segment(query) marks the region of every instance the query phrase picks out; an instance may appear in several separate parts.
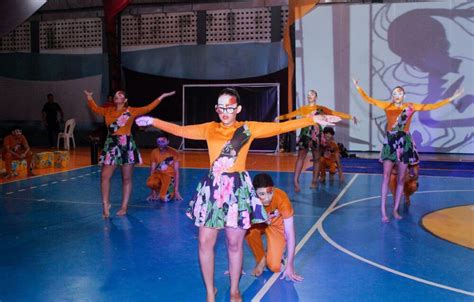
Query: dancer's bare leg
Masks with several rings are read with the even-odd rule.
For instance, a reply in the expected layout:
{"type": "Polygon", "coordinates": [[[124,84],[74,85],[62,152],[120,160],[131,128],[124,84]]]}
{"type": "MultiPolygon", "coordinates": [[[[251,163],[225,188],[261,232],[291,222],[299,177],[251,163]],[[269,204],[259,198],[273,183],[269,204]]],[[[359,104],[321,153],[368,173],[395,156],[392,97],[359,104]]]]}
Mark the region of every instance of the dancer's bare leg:
{"type": "Polygon", "coordinates": [[[319,148],[314,148],[313,146],[312,150],[313,162],[313,175],[312,179],[311,188],[317,188],[318,184],[319,175],[320,169],[320,152],[319,148]]]}
{"type": "Polygon", "coordinates": [[[396,189],[395,202],[392,215],[397,219],[402,219],[402,216],[399,215],[398,210],[399,205],[402,197],[404,193],[404,187],[406,174],[408,166],[407,164],[403,163],[398,163],[397,180],[397,185],[396,189]]]}
{"type": "Polygon", "coordinates": [[[294,181],[294,186],[295,192],[299,192],[300,191],[299,180],[304,164],[306,158],[307,152],[308,154],[308,149],[299,149],[297,159],[295,164],[294,181]]]}
{"type": "Polygon", "coordinates": [[[216,290],[214,286],[214,248],[218,234],[218,230],[201,226],[199,229],[199,258],[201,270],[206,289],[206,302],[214,302],[216,290]]]}
{"type": "Polygon", "coordinates": [[[243,243],[246,230],[238,228],[225,228],[227,245],[229,263],[230,281],[231,284],[230,289],[230,302],[241,302],[242,300],[239,289],[239,283],[242,271],[243,253],[243,243]]]}
{"type": "Polygon", "coordinates": [[[389,189],[389,184],[391,172],[394,165],[393,161],[387,160],[383,161],[383,178],[381,190],[382,191],[381,202],[381,206],[382,222],[389,222],[389,219],[386,213],[386,206],[387,196],[389,189]]]}
{"type": "Polygon", "coordinates": [[[110,217],[110,180],[117,166],[113,165],[104,165],[102,166],[101,175],[101,191],[102,195],[103,213],[103,217],[106,218],[110,217]]]}
{"type": "Polygon", "coordinates": [[[116,213],[119,216],[123,216],[127,214],[128,206],[132,190],[132,180],[134,164],[126,164],[122,165],[122,202],[120,210],[116,213]]]}

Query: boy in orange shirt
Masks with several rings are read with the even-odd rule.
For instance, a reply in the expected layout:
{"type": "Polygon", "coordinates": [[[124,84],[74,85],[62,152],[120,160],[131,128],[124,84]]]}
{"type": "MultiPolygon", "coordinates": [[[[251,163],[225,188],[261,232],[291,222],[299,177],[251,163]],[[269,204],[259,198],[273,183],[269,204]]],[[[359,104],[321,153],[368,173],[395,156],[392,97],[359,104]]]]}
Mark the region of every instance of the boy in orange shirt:
{"type": "Polygon", "coordinates": [[[324,138],[322,141],[322,155],[320,158],[320,181],[323,182],[325,181],[326,172],[326,168],[329,168],[329,172],[331,176],[335,174],[337,169],[339,173],[339,180],[342,181],[344,180],[344,176],[342,172],[342,167],[340,159],[340,152],[337,143],[334,138],[335,133],[333,128],[329,127],[324,127],[323,134],[324,138]]]}
{"type": "Polygon", "coordinates": [[[146,199],[151,201],[160,200],[166,202],[172,199],[183,200],[179,192],[179,156],[177,151],[169,146],[169,139],[167,133],[161,132],[157,137],[156,143],[158,147],[151,151],[151,162],[150,175],[147,180],[147,186],[152,190],[150,196],[146,199]]]}
{"type": "Polygon", "coordinates": [[[267,224],[255,224],[248,230],[245,238],[256,260],[257,264],[252,273],[255,276],[260,276],[266,265],[272,272],[280,272],[282,268],[281,260],[286,246],[287,250],[287,261],[282,278],[285,277],[293,281],[302,281],[303,277],[295,273],[294,268],[295,242],[295,237],[293,217],[294,212],[290,201],[286,193],[280,189],[274,187],[273,181],[270,175],[263,173],[254,176],[253,183],[257,196],[261,201],[269,217],[267,224]],[[267,253],[265,254],[262,238],[264,234],[267,236],[267,253]]]}
{"type": "Polygon", "coordinates": [[[27,176],[34,176],[32,169],[32,162],[33,154],[30,149],[29,145],[24,135],[22,135],[22,130],[16,127],[12,132],[12,133],[4,138],[3,145],[2,157],[5,162],[6,175],[3,177],[8,178],[14,176],[12,172],[11,164],[13,160],[21,160],[25,159],[27,162],[27,176]]]}

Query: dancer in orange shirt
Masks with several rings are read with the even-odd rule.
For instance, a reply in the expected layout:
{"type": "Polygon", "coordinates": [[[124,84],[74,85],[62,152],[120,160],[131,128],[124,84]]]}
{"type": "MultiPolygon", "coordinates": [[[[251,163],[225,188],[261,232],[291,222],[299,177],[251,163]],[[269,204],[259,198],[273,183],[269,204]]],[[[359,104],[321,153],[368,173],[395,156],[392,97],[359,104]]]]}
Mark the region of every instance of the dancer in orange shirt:
{"type": "Polygon", "coordinates": [[[151,201],[160,200],[166,202],[173,199],[182,200],[179,190],[179,156],[177,151],[169,146],[169,139],[167,134],[161,131],[156,140],[158,148],[152,149],[151,158],[151,162],[150,175],[147,180],[147,186],[152,190],[150,196],[146,199],[151,201]]]}
{"type": "Polygon", "coordinates": [[[323,131],[323,137],[321,145],[321,153],[322,155],[320,161],[320,181],[323,182],[325,181],[326,172],[326,168],[329,168],[329,172],[331,177],[335,174],[337,170],[339,174],[339,180],[344,182],[344,176],[342,170],[342,165],[340,159],[340,152],[337,143],[334,139],[334,129],[330,127],[325,127],[323,131]]]}
{"type": "Polygon", "coordinates": [[[381,205],[382,222],[390,222],[386,212],[386,201],[389,188],[389,183],[392,170],[396,163],[398,167],[397,176],[398,174],[395,202],[392,214],[397,220],[402,218],[398,212],[399,205],[404,188],[404,182],[408,165],[418,163],[418,157],[413,140],[409,132],[410,123],[414,112],[419,111],[425,111],[437,109],[451,102],[463,94],[462,90],[457,90],[453,96],[433,104],[426,104],[404,103],[405,91],[402,87],[398,86],[393,89],[390,102],[382,101],[369,97],[359,85],[357,80],[353,80],[358,91],[365,101],[384,110],[387,118],[387,135],[384,141],[380,159],[383,163],[383,175],[381,205]]]}
{"type": "Polygon", "coordinates": [[[269,217],[268,224],[255,224],[248,230],[245,238],[254,256],[257,263],[252,274],[256,276],[260,276],[266,266],[273,272],[280,272],[282,268],[282,259],[285,248],[287,249],[287,258],[282,278],[287,278],[293,281],[302,281],[303,277],[297,274],[294,270],[295,240],[295,235],[293,218],[294,212],[290,201],[286,193],[280,189],[276,188],[270,175],[263,173],[256,175],[253,180],[253,185],[256,191],[257,196],[261,201],[269,217]],[[261,236],[266,235],[267,248],[266,253],[261,236]]]}
{"type": "Polygon", "coordinates": [[[16,127],[12,132],[12,133],[4,138],[3,145],[2,157],[5,163],[6,175],[3,177],[8,178],[13,177],[12,169],[11,165],[13,160],[21,160],[25,159],[27,163],[27,176],[34,176],[32,169],[32,160],[33,154],[30,149],[29,145],[24,135],[22,135],[22,130],[16,127]]]}
{"type": "MultiPolygon", "coordinates": [[[[320,167],[320,148],[322,128],[317,125],[312,125],[301,129],[297,142],[298,144],[298,156],[295,164],[294,181],[294,187],[296,192],[300,191],[299,179],[301,174],[308,151],[311,149],[313,157],[313,176],[311,186],[311,188],[316,188],[318,184],[319,171],[320,167]]],[[[296,110],[287,114],[282,115],[276,118],[276,120],[284,120],[293,118],[299,116],[305,116],[313,112],[322,115],[333,115],[338,116],[343,119],[351,119],[357,124],[357,119],[348,114],[335,111],[326,107],[322,106],[316,104],[317,98],[317,92],[314,90],[310,90],[307,97],[308,105],[303,106],[296,110]]]]}
{"type": "Polygon", "coordinates": [[[229,262],[230,288],[231,301],[242,301],[238,285],[241,274],[244,238],[246,231],[253,223],[261,223],[267,221],[267,215],[253,188],[251,179],[245,168],[245,163],[251,142],[255,139],[269,137],[318,123],[325,125],[337,122],[340,118],[333,116],[310,116],[296,120],[280,123],[268,123],[248,121],[240,122],[236,120],[237,114],[243,109],[239,103],[240,96],[236,90],[231,88],[225,88],[219,95],[215,108],[221,123],[214,122],[185,126],[180,126],[150,117],[140,117],[135,122],[140,126],[152,125],[162,130],[184,138],[207,141],[211,166],[209,172],[198,185],[197,191],[191,201],[187,214],[199,228],[199,257],[202,274],[206,288],[208,302],[215,301],[214,274],[214,247],[219,229],[225,229],[229,262]]]}
{"type": "Polygon", "coordinates": [[[110,215],[110,180],[116,168],[121,166],[122,176],[122,201],[120,210],[117,213],[118,217],[126,215],[128,209],[128,205],[132,189],[132,176],[134,165],[143,161],[131,133],[131,129],[134,120],[137,116],[145,114],[151,111],[165,98],[174,94],[176,92],[165,93],[148,105],[143,107],[132,107],[128,106],[128,100],[124,91],[117,91],[114,96],[115,107],[101,107],[97,105],[92,97],[92,92],[84,91],[87,98],[88,104],[92,111],[100,115],[105,117],[105,122],[108,128],[108,132],[104,147],[100,156],[99,163],[102,167],[101,176],[101,186],[103,209],[103,217],[107,219],[110,215]]]}

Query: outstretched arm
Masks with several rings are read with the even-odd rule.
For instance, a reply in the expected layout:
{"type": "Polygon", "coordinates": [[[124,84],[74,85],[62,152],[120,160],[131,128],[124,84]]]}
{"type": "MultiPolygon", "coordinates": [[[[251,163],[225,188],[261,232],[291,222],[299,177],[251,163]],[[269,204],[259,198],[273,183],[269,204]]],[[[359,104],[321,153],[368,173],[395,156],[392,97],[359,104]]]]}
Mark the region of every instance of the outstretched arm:
{"type": "Polygon", "coordinates": [[[463,95],[463,91],[462,89],[458,89],[454,94],[454,95],[450,97],[436,103],[432,104],[413,104],[413,109],[416,111],[428,111],[432,110],[437,109],[451,102],[455,99],[458,98],[463,95]]]}
{"type": "Polygon", "coordinates": [[[358,80],[354,79],[353,78],[353,82],[356,87],[357,90],[362,97],[365,101],[372,105],[374,105],[382,109],[384,109],[390,105],[390,102],[386,102],[382,101],[372,98],[366,94],[364,90],[358,85],[358,80]]]}
{"type": "Polygon", "coordinates": [[[319,109],[326,115],[333,115],[341,117],[343,119],[347,119],[349,120],[353,118],[351,115],[345,113],[339,112],[336,111],[324,106],[318,106],[319,109]]]}
{"type": "Polygon", "coordinates": [[[173,92],[163,93],[161,96],[157,98],[147,106],[135,108],[135,111],[136,115],[142,115],[146,114],[156,108],[161,101],[167,97],[171,96],[175,94],[175,91],[171,91],[173,92]]]}
{"type": "Polygon", "coordinates": [[[103,116],[105,115],[106,109],[103,107],[98,106],[92,97],[93,93],[86,90],[84,90],[88,103],[87,103],[91,110],[96,113],[103,116]]]}
{"type": "Polygon", "coordinates": [[[164,131],[180,137],[197,140],[206,140],[206,131],[209,123],[185,126],[181,126],[171,123],[163,121],[159,119],[146,116],[142,116],[135,120],[136,124],[141,127],[150,126],[150,125],[156,128],[158,128],[164,131]]]}
{"type": "Polygon", "coordinates": [[[317,115],[311,116],[303,118],[289,121],[281,123],[259,122],[248,122],[251,127],[251,131],[255,138],[265,138],[274,136],[279,134],[289,132],[298,129],[317,124],[319,124],[324,127],[325,126],[335,126],[333,125],[341,120],[342,118],[330,115],[325,116],[321,115],[317,115]]]}
{"type": "Polygon", "coordinates": [[[302,281],[303,277],[297,274],[294,269],[295,242],[294,220],[293,216],[283,220],[284,222],[284,230],[286,239],[287,251],[287,262],[283,273],[281,278],[287,278],[292,281],[302,281]]]}
{"type": "Polygon", "coordinates": [[[300,115],[302,115],[301,109],[302,108],[298,109],[289,113],[281,115],[274,119],[276,120],[274,121],[279,120],[285,120],[290,119],[294,117],[296,117],[300,115]]]}

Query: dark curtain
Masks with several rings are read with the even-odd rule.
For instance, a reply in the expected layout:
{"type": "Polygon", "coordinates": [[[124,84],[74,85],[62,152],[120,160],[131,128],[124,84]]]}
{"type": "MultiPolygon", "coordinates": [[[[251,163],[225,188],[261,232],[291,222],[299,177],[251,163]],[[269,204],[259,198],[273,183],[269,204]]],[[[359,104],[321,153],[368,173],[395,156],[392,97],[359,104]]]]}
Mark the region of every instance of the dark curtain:
{"type": "MultiPolygon", "coordinates": [[[[232,86],[238,91],[241,98],[242,111],[238,116],[238,120],[243,121],[249,121],[272,122],[277,115],[277,102],[278,98],[277,91],[277,87],[273,86],[252,87],[232,86]]],[[[185,87],[184,114],[184,125],[198,124],[213,121],[219,121],[218,117],[214,109],[219,93],[225,86],[216,86],[198,87],[194,86],[192,87],[185,87]]],[[[259,139],[254,141],[251,146],[251,150],[274,151],[277,146],[277,137],[259,139]]],[[[203,141],[198,141],[185,139],[185,148],[190,149],[207,149],[207,144],[203,141]]]]}
{"type": "MultiPolygon", "coordinates": [[[[287,68],[274,73],[259,77],[230,80],[207,80],[185,79],[166,77],[147,74],[138,72],[124,68],[125,84],[130,106],[140,107],[148,104],[163,93],[171,91],[176,91],[176,95],[165,99],[156,109],[149,113],[149,115],[171,122],[182,125],[183,121],[182,117],[183,109],[182,105],[183,95],[183,85],[190,85],[203,84],[210,85],[215,84],[270,83],[280,83],[280,114],[287,113],[287,101],[285,96],[287,95],[287,68]]],[[[255,110],[254,104],[245,100],[247,94],[241,98],[244,105],[244,111],[238,116],[239,120],[272,121],[276,114],[276,107],[274,112],[264,111],[259,112],[260,118],[247,119],[245,114],[250,111],[255,110]]],[[[207,118],[206,122],[216,120],[218,115],[213,111],[214,105],[217,101],[217,94],[208,97],[213,105],[205,108],[197,108],[196,111],[207,110],[213,110],[205,115],[203,114],[203,118],[207,118]]],[[[252,146],[252,150],[261,149],[259,140],[256,140],[252,146]]],[[[258,97],[260,101],[264,99],[263,95],[258,97]]],[[[240,94],[246,92],[239,89],[240,94]]],[[[276,142],[276,137],[271,139],[276,142]]],[[[219,92],[223,87],[217,89],[219,92]]],[[[188,148],[188,142],[186,144],[188,148]]]]}

